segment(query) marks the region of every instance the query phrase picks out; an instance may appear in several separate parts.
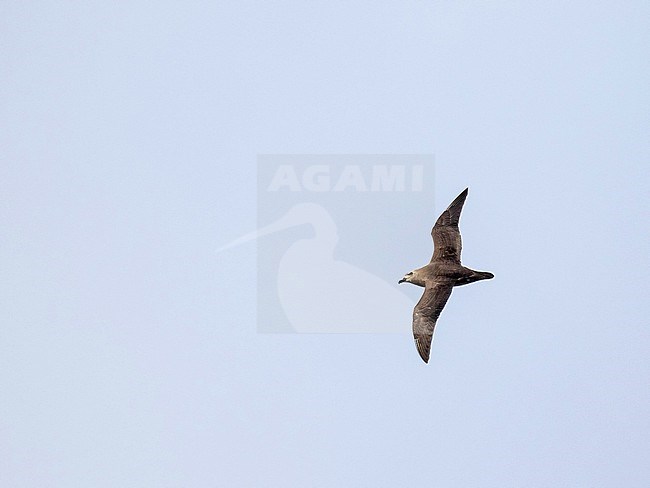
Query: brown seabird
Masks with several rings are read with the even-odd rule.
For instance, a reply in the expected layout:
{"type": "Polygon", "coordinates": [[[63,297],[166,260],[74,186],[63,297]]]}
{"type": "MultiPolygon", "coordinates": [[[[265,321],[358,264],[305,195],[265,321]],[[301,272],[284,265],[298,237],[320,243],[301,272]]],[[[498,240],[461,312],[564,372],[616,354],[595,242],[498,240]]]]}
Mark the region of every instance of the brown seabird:
{"type": "Polygon", "coordinates": [[[408,282],[425,288],[423,295],[415,307],[413,313],[413,333],[416,346],[419,353],[424,362],[428,363],[435,325],[440,314],[452,292],[453,286],[459,286],[494,277],[492,273],[472,270],[461,265],[461,257],[462,242],[458,225],[462,208],[468,193],[467,187],[449,206],[440,216],[431,231],[434,244],[434,252],[429,264],[406,274],[398,283],[408,282]]]}

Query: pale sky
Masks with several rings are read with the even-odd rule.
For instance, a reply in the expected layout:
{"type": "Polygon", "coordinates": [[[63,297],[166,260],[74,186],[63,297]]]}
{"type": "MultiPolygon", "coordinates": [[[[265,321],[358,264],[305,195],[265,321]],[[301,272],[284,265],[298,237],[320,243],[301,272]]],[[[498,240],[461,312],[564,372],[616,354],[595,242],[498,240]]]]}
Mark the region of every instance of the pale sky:
{"type": "MultiPolygon", "coordinates": [[[[1,2],[0,11],[1,100],[0,233],[0,485],[4,487],[437,487],[645,487],[650,477],[650,338],[647,275],[649,267],[649,4],[645,2],[400,2],[1,2]],[[397,279],[430,258],[429,230],[439,212],[465,187],[471,187],[461,223],[464,265],[493,272],[496,279],[456,289],[442,315],[428,366],[421,361],[408,334],[411,316],[404,317],[405,334],[259,334],[257,255],[263,240],[215,254],[215,249],[257,227],[257,165],[258,154],[429,154],[435,157],[435,198],[415,218],[384,226],[360,222],[359,228],[390,254],[381,271],[397,279]]],[[[408,286],[403,291],[416,301],[421,290],[408,286]]]]}

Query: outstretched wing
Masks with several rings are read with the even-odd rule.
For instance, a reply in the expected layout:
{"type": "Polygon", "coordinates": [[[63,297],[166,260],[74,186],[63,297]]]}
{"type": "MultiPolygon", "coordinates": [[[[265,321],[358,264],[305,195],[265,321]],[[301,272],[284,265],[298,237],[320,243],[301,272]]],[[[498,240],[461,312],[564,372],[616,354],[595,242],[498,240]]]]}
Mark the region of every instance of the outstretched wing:
{"type": "Polygon", "coordinates": [[[467,187],[449,206],[440,216],[432,229],[431,233],[434,244],[434,252],[431,261],[449,261],[460,264],[460,260],[462,247],[462,241],[458,225],[463,206],[468,193],[467,187]]]}
{"type": "Polygon", "coordinates": [[[440,314],[452,292],[453,285],[446,283],[436,283],[428,284],[420,300],[415,307],[413,313],[413,333],[416,346],[421,358],[428,364],[435,325],[440,314]]]}

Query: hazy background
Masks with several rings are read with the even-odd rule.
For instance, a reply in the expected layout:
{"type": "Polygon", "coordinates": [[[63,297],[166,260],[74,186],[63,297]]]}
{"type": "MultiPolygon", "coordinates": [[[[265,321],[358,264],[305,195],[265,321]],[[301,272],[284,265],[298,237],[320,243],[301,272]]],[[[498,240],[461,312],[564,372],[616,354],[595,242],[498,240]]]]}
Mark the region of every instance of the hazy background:
{"type": "MultiPolygon", "coordinates": [[[[1,104],[0,159],[0,484],[4,487],[395,487],[645,487],[650,477],[650,339],[647,277],[649,266],[649,4],[645,2],[400,2],[1,2],[0,7],[1,104]],[[457,290],[444,310],[428,367],[420,360],[408,335],[257,335],[255,243],[215,255],[215,248],[256,227],[256,155],[262,153],[403,153],[436,154],[436,199],[431,218],[467,185],[472,190],[463,216],[464,263],[496,273],[496,279],[457,290]]],[[[394,231],[405,246],[390,262],[404,262],[403,273],[429,256],[430,246],[420,223],[403,222],[394,231]]]]}

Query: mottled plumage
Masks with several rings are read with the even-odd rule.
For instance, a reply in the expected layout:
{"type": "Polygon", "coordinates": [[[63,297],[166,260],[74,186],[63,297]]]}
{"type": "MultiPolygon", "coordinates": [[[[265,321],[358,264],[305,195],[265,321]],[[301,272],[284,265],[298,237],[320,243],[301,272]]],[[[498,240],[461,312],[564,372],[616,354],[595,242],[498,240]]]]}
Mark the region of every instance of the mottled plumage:
{"type": "Polygon", "coordinates": [[[415,307],[413,313],[413,333],[416,346],[420,355],[425,362],[429,361],[431,344],[437,319],[450,296],[454,286],[459,286],[485,279],[490,279],[494,277],[493,273],[472,270],[461,265],[462,240],[458,226],[461,212],[469,189],[465,189],[449,206],[440,216],[431,231],[434,244],[434,252],[429,264],[406,274],[398,283],[407,282],[426,288],[423,295],[415,307]]]}

